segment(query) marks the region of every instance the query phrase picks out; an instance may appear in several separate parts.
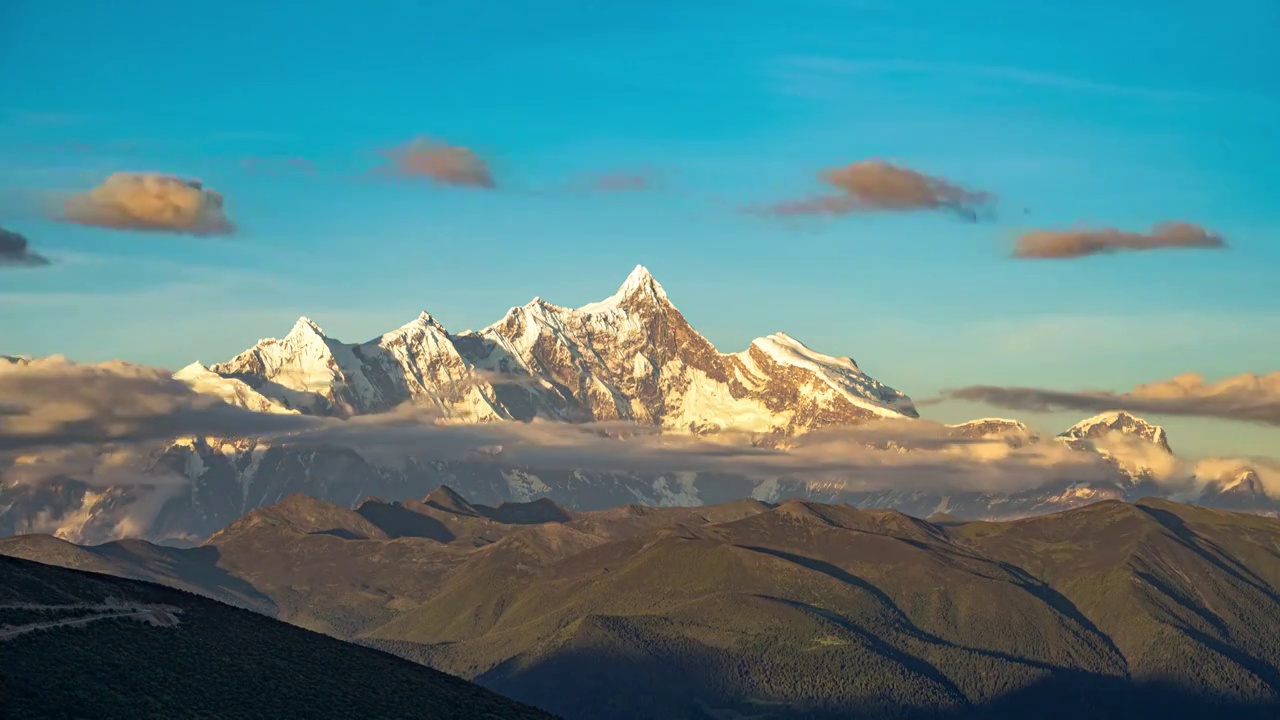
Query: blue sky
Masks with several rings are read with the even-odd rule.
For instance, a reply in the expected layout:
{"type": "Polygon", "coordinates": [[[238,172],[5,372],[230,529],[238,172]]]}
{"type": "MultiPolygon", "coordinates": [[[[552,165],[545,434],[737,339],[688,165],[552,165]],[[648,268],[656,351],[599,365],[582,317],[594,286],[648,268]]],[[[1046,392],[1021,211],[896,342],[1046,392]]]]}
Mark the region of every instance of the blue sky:
{"type": "MultiPolygon", "coordinates": [[[[870,373],[918,398],[969,383],[1119,390],[1193,369],[1211,377],[1279,369],[1280,184],[1279,5],[1271,0],[1226,0],[1217,3],[802,0],[791,2],[490,2],[482,7],[440,2],[220,2],[215,5],[14,0],[0,7],[0,225],[24,233],[53,267],[0,273],[0,352],[97,360],[116,357],[171,367],[226,358],[261,337],[283,334],[304,313],[343,340],[365,340],[428,310],[455,331],[487,324],[535,295],[572,306],[608,295],[637,262],[649,266],[690,320],[723,350],[739,350],[755,337],[782,329],[823,352],[852,355],[870,373]],[[201,179],[221,193],[240,232],[228,238],[197,238],[88,228],[43,220],[33,206],[41,193],[85,190],[116,170],[159,171],[201,179]],[[972,225],[940,213],[887,213],[788,219],[744,214],[737,208],[816,194],[818,170],[877,157],[1000,195],[997,220],[972,225]],[[1029,229],[1110,226],[1139,230],[1175,218],[1201,224],[1227,237],[1230,250],[1154,252],[1047,262],[1008,259],[1014,237],[1029,229]],[[380,151],[422,134],[472,148],[488,160],[500,185],[493,192],[371,180],[380,151]],[[663,182],[648,193],[576,194],[557,190],[598,173],[654,172],[663,182]],[[249,173],[244,159],[306,158],[317,172],[249,173]]],[[[1159,418],[1188,452],[1277,452],[1280,433],[1248,425],[1159,418]]],[[[928,410],[945,421],[999,412],[950,402],[928,410]]],[[[1027,419],[1051,429],[1077,418],[1065,415],[1027,419]]]]}

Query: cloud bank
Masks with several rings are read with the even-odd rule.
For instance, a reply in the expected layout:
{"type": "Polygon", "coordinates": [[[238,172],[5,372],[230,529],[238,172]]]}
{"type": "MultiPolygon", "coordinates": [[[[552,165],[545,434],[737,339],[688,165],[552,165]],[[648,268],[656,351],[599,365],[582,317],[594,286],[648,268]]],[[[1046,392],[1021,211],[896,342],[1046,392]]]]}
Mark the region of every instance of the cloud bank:
{"type": "Polygon", "coordinates": [[[29,250],[27,238],[19,233],[0,227],[0,268],[9,267],[38,267],[47,266],[51,264],[48,258],[29,250]]]}
{"type": "Polygon", "coordinates": [[[89,192],[73,195],[61,203],[61,207],[50,213],[54,219],[84,225],[117,229],[175,233],[201,236],[232,234],[236,228],[224,214],[222,195],[204,186],[198,181],[154,173],[117,172],[111,175],[100,185],[89,192]]]}
{"type": "Polygon", "coordinates": [[[824,171],[818,176],[843,194],[780,202],[757,210],[776,215],[844,214],[871,211],[948,211],[973,222],[989,213],[996,197],[987,192],[968,189],[951,181],[879,160],[858,161],[842,167],[824,171]]]}
{"type": "Polygon", "coordinates": [[[21,452],[83,444],[158,440],[196,434],[235,436],[264,434],[305,427],[315,420],[301,416],[255,413],[229,405],[214,396],[197,394],[185,384],[172,378],[168,371],[116,361],[94,365],[80,365],[55,357],[22,364],[0,364],[0,397],[5,398],[6,412],[0,415],[0,450],[21,452]]]}
{"type": "Polygon", "coordinates": [[[1083,481],[1114,479],[1114,470],[1094,454],[1077,452],[1055,442],[1013,447],[1002,438],[958,438],[946,426],[918,419],[889,427],[850,427],[804,435],[787,448],[762,447],[748,434],[724,433],[705,437],[659,432],[654,428],[623,423],[571,424],[545,421],[460,424],[435,422],[431,413],[407,406],[385,414],[356,417],[272,439],[278,445],[330,444],[349,447],[378,463],[395,463],[408,456],[447,461],[489,462],[548,470],[647,473],[691,472],[800,480],[836,484],[851,491],[888,489],[908,485],[914,490],[1001,491],[1030,488],[1066,478],[1083,481]],[[887,436],[895,441],[890,449],[883,449],[887,436]]]}
{"type": "MultiPolygon", "coordinates": [[[[0,396],[6,399],[0,418],[0,458],[35,457],[43,464],[19,466],[11,462],[8,470],[34,481],[54,471],[127,484],[125,464],[104,465],[100,455],[107,449],[125,459],[130,452],[185,436],[256,437],[276,446],[305,448],[323,444],[351,448],[374,463],[399,466],[408,456],[439,461],[484,462],[538,469],[654,474],[686,472],[797,480],[852,492],[908,488],[928,492],[1015,492],[1063,482],[1115,481],[1116,469],[1101,456],[1054,442],[1009,443],[1002,437],[965,437],[953,428],[926,420],[892,421],[818,431],[787,440],[787,446],[764,446],[751,434],[730,432],[704,436],[662,432],[652,427],[620,422],[573,424],[546,421],[461,424],[442,420],[433,407],[408,404],[385,413],[342,419],[251,412],[195,392],[163,370],[117,362],[83,366],[55,358],[0,366],[0,396]]],[[[1023,409],[1127,409],[1176,414],[1206,414],[1280,424],[1280,372],[1269,376],[1242,376],[1213,383],[1188,375],[1141,387],[1129,394],[1065,393],[1019,388],[967,388],[952,395],[1023,409]]],[[[1191,484],[1190,465],[1144,444],[1135,448],[1109,448],[1111,454],[1152,469],[1162,482],[1191,484]]]]}
{"type": "Polygon", "coordinates": [[[1189,373],[1170,379],[1139,386],[1127,393],[1057,391],[1048,389],[1019,387],[973,386],[947,392],[945,397],[983,402],[994,406],[1030,412],[1050,412],[1060,410],[1078,410],[1094,412],[1123,409],[1135,412],[1220,419],[1280,426],[1280,371],[1266,375],[1247,373],[1209,383],[1200,374],[1189,373]]]}
{"type": "Polygon", "coordinates": [[[349,447],[376,462],[398,464],[410,456],[447,461],[477,461],[551,469],[649,473],[688,471],[838,482],[853,490],[896,487],[998,490],[1029,487],[1053,479],[1102,480],[1111,473],[1095,456],[1044,443],[1015,448],[1001,438],[963,438],[945,426],[923,420],[817,432],[796,439],[786,448],[760,446],[750,434],[728,433],[707,437],[658,432],[655,428],[622,423],[578,425],[554,422],[459,424],[442,421],[432,407],[406,405],[387,413],[342,419],[256,413],[228,405],[217,397],[198,394],[163,370],[117,362],[83,366],[57,358],[0,365],[0,397],[6,398],[6,413],[0,416],[0,454],[41,455],[69,449],[165,442],[181,436],[262,437],[281,447],[326,444],[349,447]]]}
{"type": "Polygon", "coordinates": [[[496,188],[496,183],[486,162],[469,148],[451,145],[425,138],[417,138],[409,143],[384,151],[389,164],[381,169],[384,173],[407,179],[426,179],[439,184],[484,189],[496,188]]]}
{"type": "Polygon", "coordinates": [[[1225,240],[1220,236],[1198,225],[1181,221],[1156,224],[1149,233],[1130,232],[1114,229],[1053,231],[1041,230],[1028,233],[1018,238],[1012,257],[1027,259],[1071,259],[1100,254],[1167,249],[1221,249],[1227,247],[1225,240]]]}

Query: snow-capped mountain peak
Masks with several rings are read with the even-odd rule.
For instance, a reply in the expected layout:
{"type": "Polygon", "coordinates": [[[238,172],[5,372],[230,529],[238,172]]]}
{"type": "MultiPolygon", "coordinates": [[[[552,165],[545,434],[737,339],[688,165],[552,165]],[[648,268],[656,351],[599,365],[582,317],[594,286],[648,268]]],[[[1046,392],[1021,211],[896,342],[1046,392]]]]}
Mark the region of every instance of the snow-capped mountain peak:
{"type": "Polygon", "coordinates": [[[412,320],[372,341],[370,343],[386,342],[393,338],[409,335],[418,335],[430,332],[447,333],[443,326],[427,311],[423,311],[412,320]]]}
{"type": "Polygon", "coordinates": [[[296,338],[300,339],[316,337],[323,339],[327,337],[323,330],[316,322],[305,316],[300,316],[285,339],[296,338]]]}
{"type": "Polygon", "coordinates": [[[1002,428],[1019,429],[1028,429],[1024,422],[1015,419],[996,417],[985,417],[970,420],[959,423],[948,425],[948,427],[956,428],[977,427],[985,426],[1002,428]]]}
{"type": "Polygon", "coordinates": [[[754,340],[748,350],[735,356],[754,365],[760,364],[751,351],[756,350],[778,365],[799,370],[812,375],[853,405],[881,417],[900,418],[904,416],[915,416],[914,405],[901,393],[863,374],[852,358],[831,356],[813,350],[798,340],[782,332],[778,332],[754,340]]]}
{"type": "Polygon", "coordinates": [[[668,299],[665,291],[648,269],[638,263],[619,288],[617,295],[630,296],[639,293],[647,294],[662,299],[668,299]]]}
{"type": "Polygon", "coordinates": [[[730,428],[788,434],[828,425],[852,423],[875,418],[916,416],[907,396],[865,375],[851,359],[818,353],[783,332],[757,339],[745,352],[722,354],[686,322],[652,274],[642,265],[635,268],[610,298],[575,309],[557,306],[538,297],[524,306],[511,308],[500,321],[480,331],[452,335],[427,312],[398,329],[363,344],[350,345],[326,336],[317,324],[304,316],[284,340],[264,340],[230,361],[208,368],[215,375],[239,379],[274,402],[306,412],[337,414],[378,412],[407,401],[432,403],[445,417],[476,420],[626,420],[697,432],[730,428]]]}
{"type": "Polygon", "coordinates": [[[839,367],[855,372],[861,373],[853,358],[830,356],[814,351],[795,338],[783,332],[777,332],[755,340],[751,344],[769,354],[773,359],[788,365],[813,369],[820,367],[839,367]]]}
{"type": "Polygon", "coordinates": [[[1239,465],[1220,474],[1206,478],[1202,478],[1205,482],[1197,500],[1198,504],[1224,509],[1249,511],[1261,507],[1274,506],[1274,502],[1257,470],[1247,465],[1239,465]]]}
{"type": "Polygon", "coordinates": [[[1243,467],[1228,477],[1222,488],[1222,492],[1235,492],[1250,495],[1266,495],[1261,479],[1255,469],[1248,467],[1243,467]]]}
{"type": "Polygon", "coordinates": [[[417,318],[406,325],[417,325],[437,327],[442,327],[442,325],[428,312],[424,310],[420,312],[417,318]]]}
{"type": "Polygon", "coordinates": [[[1100,439],[1116,434],[1137,437],[1152,443],[1167,452],[1172,452],[1168,443],[1167,434],[1163,428],[1123,410],[1112,410],[1083,420],[1060,434],[1059,438],[1067,441],[1080,440],[1100,439]]]}
{"type": "Polygon", "coordinates": [[[213,374],[202,362],[195,361],[173,373],[174,379],[183,380],[189,378],[201,376],[206,373],[213,374]]]}
{"type": "MultiPolygon", "coordinates": [[[[264,338],[252,347],[226,362],[209,366],[208,370],[219,376],[240,380],[272,402],[307,413],[331,414],[343,407],[336,389],[345,383],[339,363],[333,352],[333,347],[341,344],[328,339],[318,324],[305,316],[299,318],[285,338],[264,338]]],[[[207,382],[206,387],[215,387],[207,382]]]]}
{"type": "Polygon", "coordinates": [[[292,410],[283,402],[266,397],[241,380],[231,377],[223,377],[197,361],[179,370],[172,375],[174,379],[184,383],[194,391],[198,393],[217,396],[225,402],[257,412],[284,414],[297,414],[297,410],[292,410]]]}
{"type": "Polygon", "coordinates": [[[638,302],[650,301],[660,303],[669,303],[669,299],[664,289],[644,265],[637,265],[614,294],[606,299],[580,307],[577,312],[587,314],[603,312],[622,308],[629,302],[638,302]]]}
{"type": "Polygon", "coordinates": [[[956,424],[946,425],[955,436],[975,439],[990,438],[1003,438],[1011,445],[1016,447],[1026,443],[1034,443],[1040,441],[1040,436],[1021,421],[1006,418],[987,417],[972,420],[956,424]]]}

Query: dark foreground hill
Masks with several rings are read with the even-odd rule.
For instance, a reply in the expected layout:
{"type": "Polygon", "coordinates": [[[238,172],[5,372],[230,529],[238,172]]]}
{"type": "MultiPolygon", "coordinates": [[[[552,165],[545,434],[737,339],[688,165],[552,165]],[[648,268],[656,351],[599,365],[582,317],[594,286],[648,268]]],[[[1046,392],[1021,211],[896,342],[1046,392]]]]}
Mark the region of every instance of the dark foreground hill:
{"type": "Polygon", "coordinates": [[[37,536],[0,541],[0,551],[187,587],[408,657],[570,718],[659,718],[717,720],[792,718],[1277,718],[1280,707],[1280,520],[1156,501],[1106,502],[1058,514],[1011,522],[927,522],[898,513],[797,501],[773,505],[752,501],[697,508],[626,507],[576,514],[552,506],[492,508],[468,504],[443,488],[417,503],[365,502],[356,512],[299,496],[248,515],[197,549],[173,551],[135,542],[84,548],[37,536]]]}
{"type": "Polygon", "coordinates": [[[552,717],[465,681],[369,648],[357,646],[182,591],[0,556],[0,716],[7,718],[419,718],[468,720],[529,719],[552,717]]]}

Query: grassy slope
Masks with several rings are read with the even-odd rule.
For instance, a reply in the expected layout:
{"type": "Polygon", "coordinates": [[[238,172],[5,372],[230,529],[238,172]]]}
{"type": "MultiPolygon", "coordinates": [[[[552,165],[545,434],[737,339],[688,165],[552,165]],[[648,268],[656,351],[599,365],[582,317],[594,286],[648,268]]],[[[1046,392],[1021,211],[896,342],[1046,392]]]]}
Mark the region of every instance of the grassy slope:
{"type": "Polygon", "coordinates": [[[993,703],[1044,702],[1094,715],[1111,703],[1116,713],[1167,702],[1172,717],[1201,703],[1228,702],[1239,712],[1276,701],[1280,688],[1280,650],[1267,628],[1280,627],[1280,605],[1275,596],[1280,523],[1157,502],[1135,506],[1114,503],[1016,523],[976,523],[943,528],[900,515],[792,502],[772,510],[721,524],[660,530],[596,547],[550,564],[505,574],[497,553],[452,575],[446,589],[369,635],[387,646],[575,718],[623,704],[634,715],[702,717],[710,709],[749,715],[779,711],[821,713],[964,712],[993,703]],[[609,693],[593,693],[583,687],[611,687],[609,693]]]}
{"type": "MultiPolygon", "coordinates": [[[[710,508],[619,508],[598,513],[562,515],[550,507],[506,509],[521,525],[497,521],[492,510],[444,497],[395,507],[371,504],[357,513],[298,499],[236,524],[207,547],[225,590],[240,581],[270,601],[281,617],[391,650],[572,718],[629,717],[673,718],[951,716],[1131,717],[1159,711],[1166,717],[1193,717],[1227,708],[1237,716],[1276,717],[1280,691],[1280,597],[1280,521],[1155,501],[1132,505],[1109,503],[1017,522],[933,524],[896,513],[792,501],[776,507],[747,501],[710,508]]],[[[36,549],[87,564],[121,551],[49,549],[36,549]]],[[[133,563],[162,575],[140,550],[133,549],[133,563]]]]}

